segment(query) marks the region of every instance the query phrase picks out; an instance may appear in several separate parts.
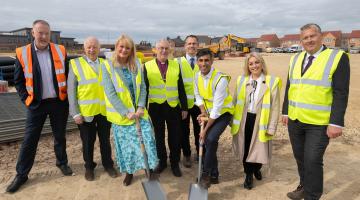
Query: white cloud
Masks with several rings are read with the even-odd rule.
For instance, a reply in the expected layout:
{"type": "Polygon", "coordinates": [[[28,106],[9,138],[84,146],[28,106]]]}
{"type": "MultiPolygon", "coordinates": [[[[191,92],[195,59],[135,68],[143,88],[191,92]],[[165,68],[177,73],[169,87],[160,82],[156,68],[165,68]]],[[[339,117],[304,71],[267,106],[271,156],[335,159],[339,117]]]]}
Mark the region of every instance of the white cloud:
{"type": "Polygon", "coordinates": [[[79,41],[90,35],[95,35],[103,42],[113,42],[123,32],[133,37],[135,41],[146,40],[153,42],[166,36],[175,37],[179,35],[183,37],[189,34],[204,34],[212,36],[218,36],[229,33],[244,37],[258,37],[262,34],[275,33],[280,37],[286,34],[297,33],[300,26],[311,21],[317,23],[325,30],[341,30],[346,33],[354,29],[360,29],[360,15],[358,11],[360,4],[359,0],[345,0],[341,2],[336,0],[319,0],[286,1],[276,0],[271,1],[261,0],[246,1],[232,0],[184,0],[180,1],[170,0],[149,0],[145,1],[137,0],[110,0],[106,1],[90,0],[50,0],[46,1],[40,0],[13,0],[4,2],[0,8],[0,30],[5,31],[26,27],[30,27],[33,21],[40,18],[48,20],[54,30],[62,30],[62,36],[75,37],[79,41]]]}

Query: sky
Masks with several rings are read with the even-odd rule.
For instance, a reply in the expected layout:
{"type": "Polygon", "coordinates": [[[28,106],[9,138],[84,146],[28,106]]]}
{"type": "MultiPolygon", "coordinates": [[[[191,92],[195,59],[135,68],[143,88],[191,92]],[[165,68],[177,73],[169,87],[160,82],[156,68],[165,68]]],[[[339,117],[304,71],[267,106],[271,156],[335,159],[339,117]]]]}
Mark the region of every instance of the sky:
{"type": "Polygon", "coordinates": [[[137,43],[144,40],[152,43],[166,37],[174,38],[178,36],[184,37],[189,34],[216,36],[222,36],[229,33],[242,37],[248,38],[259,37],[263,34],[276,33],[279,38],[286,34],[297,34],[301,26],[310,22],[319,24],[323,31],[340,30],[346,33],[360,29],[360,0],[303,0],[299,1],[293,0],[253,0],[249,1],[235,0],[116,0],[2,0],[0,11],[0,31],[8,31],[31,26],[33,21],[37,19],[46,19],[50,24],[52,30],[61,31],[61,37],[74,37],[80,44],[88,36],[97,36],[101,43],[113,44],[121,34],[126,34],[133,38],[137,43]]]}

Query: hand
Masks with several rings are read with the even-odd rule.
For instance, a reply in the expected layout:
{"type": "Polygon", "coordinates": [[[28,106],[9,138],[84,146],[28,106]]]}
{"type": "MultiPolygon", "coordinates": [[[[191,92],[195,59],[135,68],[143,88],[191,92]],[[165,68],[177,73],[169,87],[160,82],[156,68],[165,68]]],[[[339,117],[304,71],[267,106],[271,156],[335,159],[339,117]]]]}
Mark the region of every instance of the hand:
{"type": "Polygon", "coordinates": [[[206,133],[206,131],[204,130],[200,132],[199,136],[199,140],[203,142],[205,141],[206,133]]]}
{"type": "Polygon", "coordinates": [[[288,124],[288,116],[283,116],[282,115],[281,120],[284,126],[287,126],[288,124]]]}
{"type": "Polygon", "coordinates": [[[139,118],[143,116],[144,114],[144,109],[141,107],[139,107],[136,112],[135,114],[137,118],[139,118]]]}
{"type": "Polygon", "coordinates": [[[205,113],[200,113],[202,114],[198,115],[197,119],[199,124],[201,125],[202,121],[202,118],[206,117],[207,119],[208,117],[209,116],[205,113]]]}
{"type": "Polygon", "coordinates": [[[188,112],[189,111],[182,111],[181,113],[183,121],[185,119],[186,119],[188,112]]]}
{"type": "Polygon", "coordinates": [[[330,125],[327,128],[327,136],[330,138],[334,138],[338,137],[342,135],[342,128],[340,127],[338,127],[330,125]]]}
{"type": "Polygon", "coordinates": [[[135,113],[134,112],[131,112],[127,113],[127,118],[131,120],[135,119],[137,117],[135,113]]]}
{"type": "Polygon", "coordinates": [[[264,134],[268,137],[275,136],[272,134],[267,132],[264,134]]]}
{"type": "Polygon", "coordinates": [[[80,116],[76,116],[74,119],[75,123],[79,125],[83,123],[84,121],[84,120],[83,116],[79,115],[80,116]]]}

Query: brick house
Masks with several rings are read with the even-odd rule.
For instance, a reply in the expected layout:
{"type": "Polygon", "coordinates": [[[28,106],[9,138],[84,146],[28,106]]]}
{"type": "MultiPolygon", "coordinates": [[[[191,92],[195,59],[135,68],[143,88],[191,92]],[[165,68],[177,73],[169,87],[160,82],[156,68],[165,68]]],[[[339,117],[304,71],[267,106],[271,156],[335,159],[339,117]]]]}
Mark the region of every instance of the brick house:
{"type": "Polygon", "coordinates": [[[293,45],[300,45],[300,34],[286,34],[288,35],[284,35],[284,37],[280,39],[281,43],[281,47],[291,47],[293,45]]]}
{"type": "Polygon", "coordinates": [[[350,33],[349,40],[349,46],[352,47],[360,47],[360,30],[354,30],[350,33]]]}
{"type": "Polygon", "coordinates": [[[269,47],[279,47],[280,45],[280,40],[277,36],[276,34],[266,34],[262,35],[257,43],[257,48],[260,48],[264,50],[269,47]]]}

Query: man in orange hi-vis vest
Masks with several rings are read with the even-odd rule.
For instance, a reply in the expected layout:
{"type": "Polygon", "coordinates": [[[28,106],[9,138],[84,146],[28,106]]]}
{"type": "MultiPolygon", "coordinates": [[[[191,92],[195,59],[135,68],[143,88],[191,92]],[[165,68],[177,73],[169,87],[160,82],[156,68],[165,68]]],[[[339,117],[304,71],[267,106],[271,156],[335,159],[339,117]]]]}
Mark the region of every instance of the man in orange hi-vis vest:
{"type": "Polygon", "coordinates": [[[22,101],[27,106],[26,121],[26,126],[24,138],[17,161],[16,170],[17,174],[11,184],[7,187],[6,191],[10,193],[14,193],[27,181],[29,173],[33,165],[40,134],[47,116],[49,116],[54,138],[54,147],[56,158],[56,164],[64,175],[67,176],[74,174],[68,164],[65,133],[68,114],[67,88],[66,83],[68,68],[68,64],[66,61],[66,52],[64,47],[50,42],[50,25],[45,20],[37,20],[33,22],[32,35],[35,39],[32,43],[16,49],[16,59],[14,77],[15,86],[22,101]]]}

